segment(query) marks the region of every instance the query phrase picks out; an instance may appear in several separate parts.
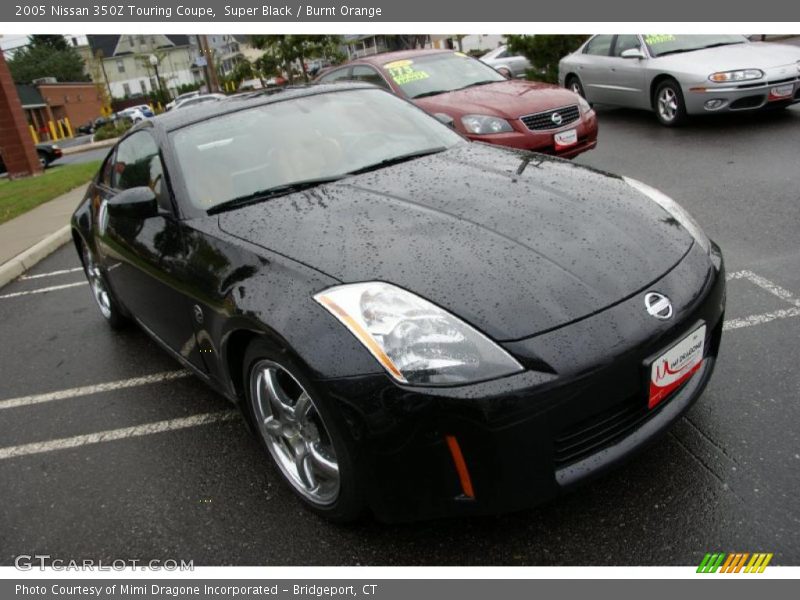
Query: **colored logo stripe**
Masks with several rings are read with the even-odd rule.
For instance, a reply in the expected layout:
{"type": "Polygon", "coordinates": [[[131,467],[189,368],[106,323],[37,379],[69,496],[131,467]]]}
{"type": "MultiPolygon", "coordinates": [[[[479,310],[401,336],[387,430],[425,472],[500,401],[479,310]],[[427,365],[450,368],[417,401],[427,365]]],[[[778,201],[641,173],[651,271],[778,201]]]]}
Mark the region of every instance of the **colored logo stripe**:
{"type": "Polygon", "coordinates": [[[725,553],[706,553],[696,572],[701,573],[715,573],[719,570],[720,573],[738,573],[743,571],[745,573],[763,573],[773,557],[773,553],[733,553],[729,554],[725,553]]]}

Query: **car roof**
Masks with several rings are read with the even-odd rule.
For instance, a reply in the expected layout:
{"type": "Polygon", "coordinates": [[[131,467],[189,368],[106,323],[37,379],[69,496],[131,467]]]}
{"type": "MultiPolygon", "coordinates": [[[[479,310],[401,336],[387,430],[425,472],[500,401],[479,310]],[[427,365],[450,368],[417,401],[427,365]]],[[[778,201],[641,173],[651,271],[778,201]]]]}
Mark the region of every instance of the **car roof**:
{"type": "Polygon", "coordinates": [[[162,133],[167,133],[186,126],[231,113],[288,100],[327,93],[340,92],[345,90],[366,89],[376,90],[376,86],[366,83],[347,83],[343,82],[331,84],[313,84],[264,89],[241,93],[221,99],[215,102],[203,102],[186,111],[169,111],[135,125],[130,131],[136,131],[147,128],[151,128],[162,133]]]}
{"type": "Polygon", "coordinates": [[[387,63],[393,62],[399,60],[411,59],[415,57],[430,55],[452,53],[456,51],[448,49],[417,49],[415,50],[408,50],[389,52],[367,56],[352,60],[347,64],[368,63],[380,67],[387,63]]]}

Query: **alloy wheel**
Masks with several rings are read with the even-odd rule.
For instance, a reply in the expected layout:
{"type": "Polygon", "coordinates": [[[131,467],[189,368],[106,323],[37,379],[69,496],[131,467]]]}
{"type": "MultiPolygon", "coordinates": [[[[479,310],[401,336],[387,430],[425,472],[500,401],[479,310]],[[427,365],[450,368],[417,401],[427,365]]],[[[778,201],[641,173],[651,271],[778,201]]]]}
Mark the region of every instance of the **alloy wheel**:
{"type": "Polygon", "coordinates": [[[333,504],[339,495],[340,485],[339,465],[329,432],[311,396],[292,374],[279,364],[262,359],[251,368],[250,387],[256,425],[271,455],[286,478],[301,495],[314,504],[324,507],[333,504]]]}
{"type": "Polygon", "coordinates": [[[101,312],[106,319],[110,319],[112,316],[111,300],[101,273],[93,258],[88,246],[83,244],[83,254],[85,271],[92,291],[93,296],[101,312]]]}
{"type": "Polygon", "coordinates": [[[669,122],[674,120],[678,112],[678,99],[674,90],[669,87],[664,87],[661,91],[658,97],[658,110],[660,115],[664,121],[669,122]]]}

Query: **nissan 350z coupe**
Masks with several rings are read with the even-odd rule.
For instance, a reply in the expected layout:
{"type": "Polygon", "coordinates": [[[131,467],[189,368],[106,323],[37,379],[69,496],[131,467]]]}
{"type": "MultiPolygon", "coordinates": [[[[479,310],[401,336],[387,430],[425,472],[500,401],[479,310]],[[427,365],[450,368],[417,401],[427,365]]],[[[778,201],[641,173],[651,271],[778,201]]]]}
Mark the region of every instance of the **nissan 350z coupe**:
{"type": "Polygon", "coordinates": [[[670,427],[696,400],[711,376],[720,343],[725,297],[722,254],[685,210],[664,194],[640,182],[575,165],[565,160],[469,141],[407,101],[365,84],[336,84],[254,93],[160,116],[135,126],[110,152],[72,219],[73,238],[101,313],[113,328],[135,321],[178,360],[239,407],[287,484],[309,508],[333,520],[350,521],[367,509],[384,521],[516,510],[550,499],[616,465],[670,427]]]}

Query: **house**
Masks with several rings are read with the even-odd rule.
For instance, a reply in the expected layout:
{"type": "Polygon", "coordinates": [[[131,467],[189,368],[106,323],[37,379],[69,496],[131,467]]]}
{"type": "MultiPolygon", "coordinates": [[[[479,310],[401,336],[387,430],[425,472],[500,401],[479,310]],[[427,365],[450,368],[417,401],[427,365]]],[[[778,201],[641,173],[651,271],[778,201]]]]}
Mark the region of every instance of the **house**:
{"type": "Polygon", "coordinates": [[[193,50],[189,35],[88,35],[87,39],[93,63],[89,69],[94,82],[106,84],[113,98],[129,98],[147,94],[160,88],[156,76],[156,68],[162,85],[174,98],[180,86],[189,85],[196,85],[202,82],[202,70],[197,68],[195,64],[196,50],[193,50]],[[151,56],[155,56],[158,63],[154,68],[151,63],[151,56]]]}
{"type": "MultiPolygon", "coordinates": [[[[242,50],[243,41],[239,39],[247,36],[221,35],[206,35],[209,48],[213,54],[214,63],[219,73],[224,76],[229,75],[234,69],[237,63],[245,57],[242,50]]],[[[200,51],[197,36],[189,36],[194,58],[193,68],[197,73],[201,80],[204,76],[203,71],[204,64],[201,58],[202,54],[200,51]]]]}
{"type": "Polygon", "coordinates": [[[385,35],[368,34],[364,35],[343,35],[343,49],[349,60],[392,51],[431,47],[430,37],[426,35],[385,35]]]}

